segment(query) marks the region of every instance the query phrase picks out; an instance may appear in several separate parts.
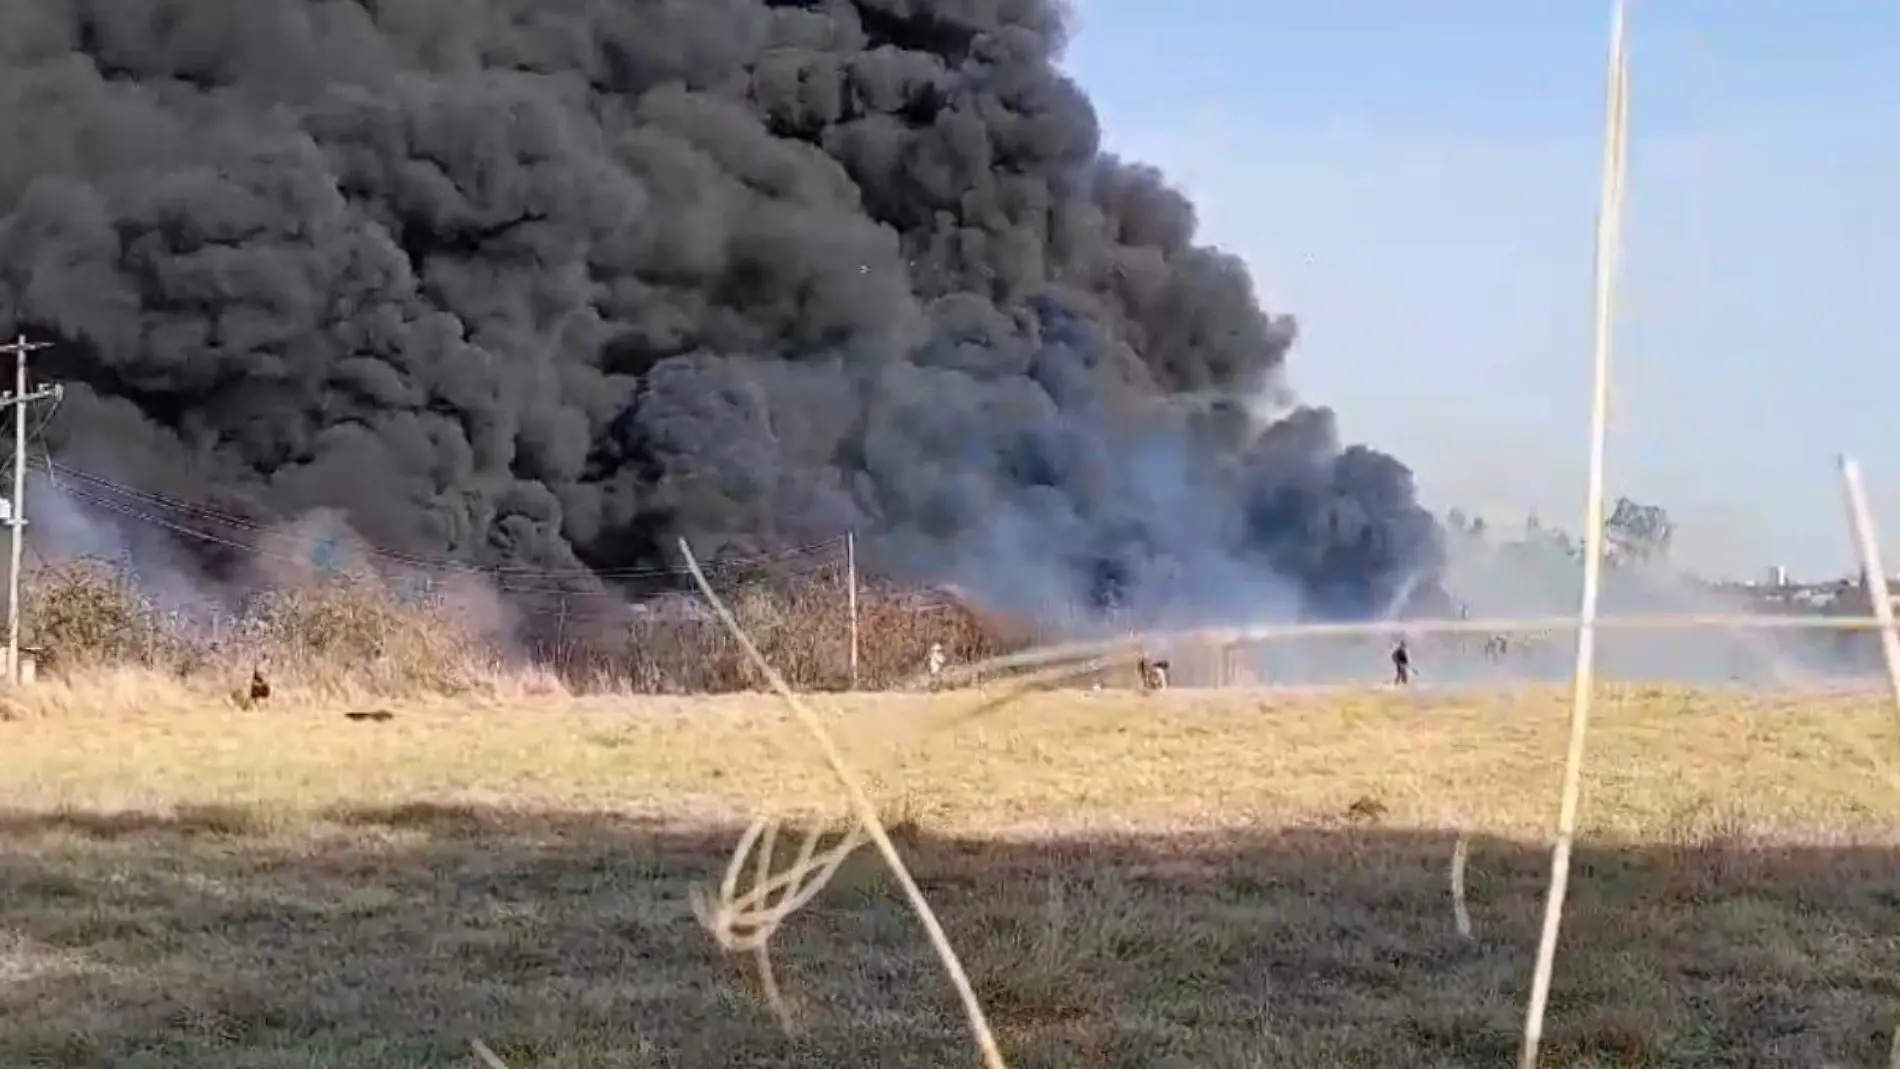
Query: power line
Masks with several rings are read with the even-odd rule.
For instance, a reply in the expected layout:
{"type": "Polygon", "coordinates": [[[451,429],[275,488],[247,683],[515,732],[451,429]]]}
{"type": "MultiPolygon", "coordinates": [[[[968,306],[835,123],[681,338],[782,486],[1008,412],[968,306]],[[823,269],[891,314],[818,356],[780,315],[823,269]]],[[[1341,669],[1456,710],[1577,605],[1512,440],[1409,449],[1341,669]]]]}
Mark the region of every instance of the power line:
{"type": "MultiPolygon", "coordinates": [[[[63,391],[56,384],[53,390],[52,402],[48,407],[46,412],[27,434],[27,443],[29,447],[39,442],[63,403],[63,391]]],[[[11,463],[13,452],[11,448],[6,455],[6,462],[11,463]]],[[[49,471],[51,461],[48,457],[49,471]]]]}
{"type": "MultiPolygon", "coordinates": [[[[362,555],[379,561],[426,570],[529,581],[653,579],[688,576],[688,570],[678,566],[594,569],[535,569],[513,566],[487,568],[467,563],[364,547],[362,555]]],[[[73,495],[94,504],[102,504],[99,493],[113,495],[239,531],[279,540],[286,536],[281,528],[238,516],[210,507],[123,485],[99,475],[49,460],[49,471],[83,485],[64,487],[73,495]]],[[[845,538],[837,537],[780,550],[707,562],[710,569],[723,572],[782,563],[841,546],[845,538]]],[[[246,543],[114,505],[113,510],[163,526],[185,536],[242,549],[251,549],[246,543]]]]}
{"type": "MultiPolygon", "coordinates": [[[[132,487],[86,470],[65,465],[46,455],[44,459],[50,480],[64,493],[84,506],[155,527],[173,535],[298,568],[309,567],[312,559],[269,548],[269,544],[315,545],[320,539],[293,539],[282,528],[204,505],[132,487]],[[225,535],[188,521],[197,521],[229,529],[225,535]]],[[[630,607],[609,591],[578,591],[568,587],[537,585],[568,580],[605,582],[686,578],[691,570],[680,566],[604,569],[533,569],[516,566],[488,567],[361,546],[361,555],[373,563],[483,579],[498,593],[510,595],[543,595],[561,598],[559,610],[516,608],[527,617],[560,617],[563,621],[608,619],[621,613],[576,613],[568,603],[572,598],[608,598],[619,611],[630,607]]],[[[704,562],[706,570],[725,576],[730,589],[758,588],[789,579],[812,577],[842,565],[833,559],[808,563],[813,556],[846,545],[849,535],[774,551],[704,562]],[[771,575],[738,579],[733,573],[770,568],[771,575]]],[[[24,457],[24,445],[39,442],[64,397],[58,384],[25,398],[29,401],[49,399],[54,403],[24,438],[17,427],[15,457],[24,457]]],[[[26,351],[49,347],[46,343],[29,343],[26,351]]],[[[10,396],[0,399],[0,405],[13,405],[10,396]]],[[[0,352],[14,351],[13,345],[4,345],[0,352]]]]}
{"type": "MultiPolygon", "coordinates": [[[[98,494],[83,486],[68,486],[65,491],[84,505],[106,511],[180,535],[233,550],[257,559],[274,561],[298,568],[308,567],[310,561],[248,542],[202,530],[98,494]]],[[[532,575],[509,577],[477,572],[473,573],[487,579],[498,593],[516,595],[549,595],[561,598],[564,604],[571,598],[603,598],[613,602],[615,609],[624,608],[626,604],[608,591],[582,592],[561,588],[517,584],[508,579],[536,578],[532,575]]],[[[837,562],[826,560],[813,566],[775,569],[773,576],[731,581],[727,585],[732,589],[759,588],[791,578],[809,577],[837,567],[837,562]]],[[[560,609],[519,609],[522,614],[531,617],[562,617],[566,619],[603,619],[610,614],[575,613],[570,605],[560,609]]],[[[783,566],[793,559],[789,552],[770,555],[769,561],[783,566]]],[[[817,543],[814,548],[826,548],[833,543],[817,543]]]]}

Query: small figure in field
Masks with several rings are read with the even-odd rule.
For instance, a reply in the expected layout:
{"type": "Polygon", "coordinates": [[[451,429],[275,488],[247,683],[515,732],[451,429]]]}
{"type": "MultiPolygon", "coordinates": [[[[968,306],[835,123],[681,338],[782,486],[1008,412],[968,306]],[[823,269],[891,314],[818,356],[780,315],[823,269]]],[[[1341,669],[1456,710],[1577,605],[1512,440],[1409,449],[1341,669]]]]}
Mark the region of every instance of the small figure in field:
{"type": "Polygon", "coordinates": [[[1502,659],[1507,655],[1509,647],[1509,638],[1503,634],[1495,634],[1488,638],[1484,646],[1483,652],[1486,659],[1494,662],[1502,659]]]}
{"type": "Polygon", "coordinates": [[[941,642],[932,642],[929,648],[926,659],[926,671],[932,685],[936,685],[947,663],[947,655],[941,642]]]}
{"type": "Polygon", "coordinates": [[[1391,659],[1394,669],[1394,684],[1400,686],[1409,685],[1412,675],[1411,660],[1406,641],[1402,637],[1398,641],[1391,654],[1391,659]]]}
{"type": "Polygon", "coordinates": [[[1168,683],[1169,661],[1150,659],[1144,655],[1138,662],[1138,668],[1142,689],[1151,691],[1167,689],[1168,683]]]}
{"type": "Polygon", "coordinates": [[[241,709],[248,710],[271,697],[271,686],[261,673],[261,666],[255,666],[248,685],[236,689],[231,696],[234,703],[241,709]]]}

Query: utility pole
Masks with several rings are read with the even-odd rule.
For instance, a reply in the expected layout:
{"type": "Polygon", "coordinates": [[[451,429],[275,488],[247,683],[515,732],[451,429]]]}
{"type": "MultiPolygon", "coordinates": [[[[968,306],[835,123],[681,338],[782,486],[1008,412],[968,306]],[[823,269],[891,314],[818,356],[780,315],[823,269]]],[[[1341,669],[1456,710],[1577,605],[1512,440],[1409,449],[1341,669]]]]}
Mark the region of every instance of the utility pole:
{"type": "Polygon", "coordinates": [[[858,581],[854,532],[846,532],[846,572],[849,627],[849,686],[852,691],[857,691],[860,681],[860,647],[858,597],[858,581]]]}
{"type": "Polygon", "coordinates": [[[14,437],[11,496],[5,522],[10,530],[10,563],[8,575],[7,659],[6,668],[9,680],[17,687],[22,681],[20,646],[22,621],[21,586],[26,520],[24,510],[28,405],[38,400],[57,400],[62,394],[58,385],[33,393],[27,392],[27,356],[31,352],[50,347],[50,343],[28,343],[23,334],[17,334],[12,344],[0,345],[0,353],[12,353],[15,357],[15,389],[1,403],[13,409],[14,437]]]}

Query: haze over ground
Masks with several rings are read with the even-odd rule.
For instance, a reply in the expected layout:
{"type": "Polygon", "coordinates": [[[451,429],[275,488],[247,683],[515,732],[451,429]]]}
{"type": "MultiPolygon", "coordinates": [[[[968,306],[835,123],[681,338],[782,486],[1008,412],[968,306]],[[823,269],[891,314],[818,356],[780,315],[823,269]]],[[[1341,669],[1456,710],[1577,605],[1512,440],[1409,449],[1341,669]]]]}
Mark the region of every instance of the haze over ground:
{"type": "MultiPolygon", "coordinates": [[[[1066,64],[1093,97],[1111,150],[1158,165],[1195,200],[1205,239],[1245,256],[1269,307],[1301,322],[1288,373],[1303,398],[1336,407],[1346,436],[1389,451],[1416,469],[1426,502],[1441,511],[1456,504],[1513,522],[1535,508],[1546,522],[1575,529],[1581,516],[1590,335],[1590,282],[1608,4],[1460,0],[1423,17],[1396,0],[1317,5],[1271,0],[1208,0],[1190,19],[1132,0],[1083,0],[1066,64]]],[[[1900,94],[1900,11],[1839,0],[1799,5],[1695,0],[1631,5],[1631,157],[1624,279],[1610,448],[1613,490],[1668,506],[1680,525],[1679,562],[1704,573],[1752,578],[1776,562],[1805,579],[1829,579],[1853,566],[1832,456],[1843,449],[1863,458],[1890,561],[1900,560],[1900,430],[1878,399],[1900,394],[1890,290],[1900,270],[1900,151],[1890,133],[1900,94]]]]}

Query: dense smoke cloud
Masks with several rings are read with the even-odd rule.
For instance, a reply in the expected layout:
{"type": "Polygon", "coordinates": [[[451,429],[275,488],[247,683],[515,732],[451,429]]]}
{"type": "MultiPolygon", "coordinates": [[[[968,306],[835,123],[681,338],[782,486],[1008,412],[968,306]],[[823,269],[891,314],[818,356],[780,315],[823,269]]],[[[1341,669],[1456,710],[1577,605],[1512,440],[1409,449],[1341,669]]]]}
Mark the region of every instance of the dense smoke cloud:
{"type": "Polygon", "coordinates": [[[534,569],[625,569],[665,562],[676,533],[724,552],[761,551],[856,530],[873,567],[1042,605],[1088,597],[1225,612],[1384,613],[1405,590],[1430,589],[1443,555],[1437,524],[1416,504],[1410,472],[1390,457],[1339,444],[1330,412],[1289,408],[1279,374],[1295,329],[1260,308],[1240,262],[1194,243],[1194,210],[1152,170],[1104,157],[1089,100],[1053,66],[1065,33],[1055,0],[8,0],[0,20],[0,320],[60,342],[39,364],[70,387],[50,440],[67,463],[258,520],[334,506],[371,542],[399,552],[534,569]]]}

